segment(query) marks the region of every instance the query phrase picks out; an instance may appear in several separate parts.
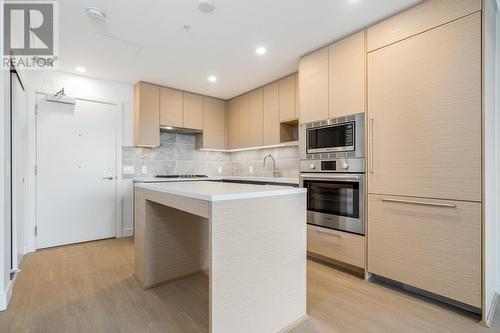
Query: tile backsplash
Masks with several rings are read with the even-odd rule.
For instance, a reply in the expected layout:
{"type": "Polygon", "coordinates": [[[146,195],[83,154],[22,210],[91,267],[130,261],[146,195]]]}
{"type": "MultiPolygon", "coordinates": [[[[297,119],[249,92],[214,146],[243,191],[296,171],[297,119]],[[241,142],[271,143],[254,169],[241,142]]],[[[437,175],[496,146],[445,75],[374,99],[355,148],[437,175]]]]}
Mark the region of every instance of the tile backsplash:
{"type": "Polygon", "coordinates": [[[154,148],[132,147],[122,147],[122,159],[123,167],[132,166],[136,169],[134,174],[124,174],[122,178],[151,177],[160,174],[199,174],[213,176],[227,176],[272,177],[272,161],[268,159],[263,169],[263,158],[270,153],[276,160],[276,167],[279,173],[279,177],[298,177],[298,147],[295,146],[253,150],[229,153],[225,152],[200,151],[195,149],[195,135],[189,134],[180,134],[165,132],[161,132],[161,146],[154,148]],[[143,165],[148,169],[146,174],[141,173],[143,165]],[[222,172],[218,172],[220,167],[222,172]]]}

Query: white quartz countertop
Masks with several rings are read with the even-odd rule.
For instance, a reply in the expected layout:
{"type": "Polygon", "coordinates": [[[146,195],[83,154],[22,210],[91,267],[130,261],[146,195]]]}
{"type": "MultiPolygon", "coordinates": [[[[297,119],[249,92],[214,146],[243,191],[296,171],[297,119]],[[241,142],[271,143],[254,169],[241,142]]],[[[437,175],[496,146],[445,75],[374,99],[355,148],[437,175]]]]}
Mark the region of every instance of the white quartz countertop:
{"type": "Polygon", "coordinates": [[[208,201],[220,201],[244,199],[277,196],[305,193],[307,190],[303,188],[282,186],[264,185],[258,185],[231,183],[204,181],[184,181],[180,182],[165,182],[143,183],[136,183],[135,187],[153,191],[172,194],[192,198],[208,201]]]}
{"type": "Polygon", "coordinates": [[[193,181],[206,180],[238,180],[245,181],[268,182],[276,183],[293,184],[299,185],[299,178],[283,178],[261,177],[250,177],[228,176],[223,176],[219,177],[211,177],[189,178],[157,178],[153,177],[149,178],[135,178],[134,181],[136,183],[142,183],[165,182],[193,181]]]}

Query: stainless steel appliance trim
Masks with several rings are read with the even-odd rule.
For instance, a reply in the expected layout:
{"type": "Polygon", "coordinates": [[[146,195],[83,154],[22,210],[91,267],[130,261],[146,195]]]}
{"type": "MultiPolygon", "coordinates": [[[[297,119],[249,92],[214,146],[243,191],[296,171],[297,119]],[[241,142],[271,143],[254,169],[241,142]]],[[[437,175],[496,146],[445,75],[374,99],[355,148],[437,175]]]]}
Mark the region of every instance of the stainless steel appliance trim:
{"type": "Polygon", "coordinates": [[[344,152],[355,151],[355,146],[353,145],[349,146],[348,146],[329,148],[325,148],[311,149],[307,149],[306,147],[307,153],[308,154],[322,153],[335,152],[344,152]]]}
{"type": "Polygon", "coordinates": [[[364,199],[366,175],[364,174],[353,174],[345,173],[340,175],[338,174],[308,174],[302,173],[300,176],[300,187],[304,187],[304,181],[311,180],[328,181],[326,180],[337,181],[348,181],[359,182],[359,218],[352,218],[343,216],[320,213],[313,211],[307,211],[307,223],[316,226],[330,228],[336,230],[349,232],[362,235],[365,235],[365,212],[364,214],[365,204],[364,199]]]}
{"type": "Polygon", "coordinates": [[[454,204],[447,204],[428,202],[420,201],[404,200],[396,199],[382,198],[382,201],[386,202],[401,203],[412,204],[419,205],[434,206],[439,207],[454,208],[457,206],[454,204]]]}
{"type": "Polygon", "coordinates": [[[307,180],[323,180],[327,179],[343,181],[358,181],[362,180],[363,175],[349,175],[329,174],[301,174],[300,177],[303,178],[307,178],[307,180]]]}
{"type": "Polygon", "coordinates": [[[374,156],[373,147],[373,143],[374,133],[373,135],[374,127],[374,117],[370,118],[370,130],[369,128],[370,134],[370,142],[369,151],[370,157],[369,164],[370,164],[369,168],[369,172],[372,173],[373,173],[373,154],[374,156]]]}
{"type": "Polygon", "coordinates": [[[325,120],[300,124],[299,129],[299,152],[300,159],[304,160],[309,159],[311,155],[313,159],[320,159],[319,153],[344,152],[354,155],[349,157],[365,157],[365,112],[343,117],[327,119],[325,120]],[[342,125],[348,123],[354,123],[354,142],[353,146],[339,147],[333,147],[321,149],[310,149],[308,155],[307,142],[307,131],[313,129],[324,127],[337,126],[342,125]]]}
{"type": "Polygon", "coordinates": [[[329,174],[365,174],[365,158],[348,158],[326,159],[322,159],[318,157],[320,159],[315,159],[299,160],[299,169],[302,174],[319,174],[319,173],[328,175],[329,174]],[[323,169],[323,165],[322,162],[336,162],[336,168],[333,170],[323,169]]]}

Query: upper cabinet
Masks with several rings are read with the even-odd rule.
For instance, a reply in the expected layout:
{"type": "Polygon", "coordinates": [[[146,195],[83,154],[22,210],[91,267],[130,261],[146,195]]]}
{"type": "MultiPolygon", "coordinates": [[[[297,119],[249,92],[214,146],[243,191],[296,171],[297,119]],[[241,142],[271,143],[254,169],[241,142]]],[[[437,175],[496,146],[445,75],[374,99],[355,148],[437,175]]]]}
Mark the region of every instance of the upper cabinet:
{"type": "Polygon", "coordinates": [[[238,147],[241,148],[250,147],[250,103],[249,94],[246,94],[236,98],[237,103],[236,104],[236,111],[238,115],[239,123],[238,122],[239,128],[238,127],[239,134],[239,143],[238,147]]]}
{"type": "Polygon", "coordinates": [[[482,5],[481,0],[441,0],[437,1],[426,1],[410,9],[383,21],[367,29],[367,48],[369,52],[436,27],[474,12],[481,10],[482,5]]]}
{"type": "Polygon", "coordinates": [[[327,46],[300,59],[299,66],[299,104],[300,122],[303,123],[320,120],[328,118],[329,78],[329,51],[327,46]]]}
{"type": "Polygon", "coordinates": [[[197,130],[203,130],[203,97],[204,96],[186,92],[183,92],[183,128],[197,130]]]}
{"type": "Polygon", "coordinates": [[[334,118],[352,114],[365,112],[365,79],[366,75],[365,66],[366,61],[365,42],[365,31],[361,31],[344,39],[334,43],[329,48],[329,118],[334,118]]]}
{"type": "Polygon", "coordinates": [[[297,106],[298,95],[297,88],[297,75],[296,73],[230,100],[228,104],[228,148],[233,149],[274,145],[284,142],[297,141],[296,136],[298,119],[297,106]]]}
{"type": "Polygon", "coordinates": [[[177,127],[179,128],[183,127],[183,92],[181,91],[165,87],[160,87],[160,125],[163,126],[177,127]]]}
{"type": "Polygon", "coordinates": [[[226,149],[226,145],[225,141],[227,124],[226,123],[226,102],[219,99],[208,97],[204,97],[203,118],[203,133],[197,136],[197,148],[226,149]]]}
{"type": "Polygon", "coordinates": [[[286,122],[298,119],[297,106],[297,73],[294,74],[279,80],[279,122],[286,122]]]}
{"type": "Polygon", "coordinates": [[[249,147],[251,142],[250,133],[250,102],[249,93],[235,98],[230,101],[228,111],[229,127],[228,144],[230,149],[242,148],[249,147]]]}
{"type": "Polygon", "coordinates": [[[265,86],[263,89],[263,96],[264,122],[263,141],[264,145],[274,145],[280,143],[280,82],[275,82],[265,86]]]}
{"type": "Polygon", "coordinates": [[[252,147],[263,146],[263,123],[264,119],[263,114],[263,88],[259,88],[249,93],[249,146],[252,147]]]}
{"type": "Polygon", "coordinates": [[[304,123],[349,115],[365,111],[366,62],[365,37],[365,30],[345,38],[300,59],[299,68],[299,100],[300,122],[304,123]]]}
{"type": "Polygon", "coordinates": [[[239,124],[239,112],[237,109],[239,100],[233,99],[228,102],[228,113],[227,117],[228,121],[228,149],[235,149],[239,147],[240,143],[239,139],[240,135],[239,130],[240,125],[239,124]]]}
{"type": "Polygon", "coordinates": [[[141,146],[155,147],[160,145],[160,93],[160,89],[158,86],[142,82],[140,82],[135,86],[134,97],[134,145],[141,146]]]}
{"type": "Polygon", "coordinates": [[[160,145],[160,128],[170,127],[177,129],[185,129],[194,133],[204,132],[197,137],[197,147],[209,149],[226,149],[226,102],[217,99],[143,82],[139,82],[135,87],[134,116],[134,145],[139,146],[147,146],[152,147],[160,145]]]}

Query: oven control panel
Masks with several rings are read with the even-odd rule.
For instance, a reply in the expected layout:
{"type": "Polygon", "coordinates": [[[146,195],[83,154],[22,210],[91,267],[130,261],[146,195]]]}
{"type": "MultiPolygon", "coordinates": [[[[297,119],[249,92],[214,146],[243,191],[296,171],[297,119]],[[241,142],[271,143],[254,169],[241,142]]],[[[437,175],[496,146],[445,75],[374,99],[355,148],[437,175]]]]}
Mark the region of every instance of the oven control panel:
{"type": "Polygon", "coordinates": [[[354,158],[350,159],[323,160],[300,160],[300,172],[322,172],[326,173],[330,172],[337,173],[347,172],[364,173],[365,171],[365,163],[364,158],[354,158]]]}

